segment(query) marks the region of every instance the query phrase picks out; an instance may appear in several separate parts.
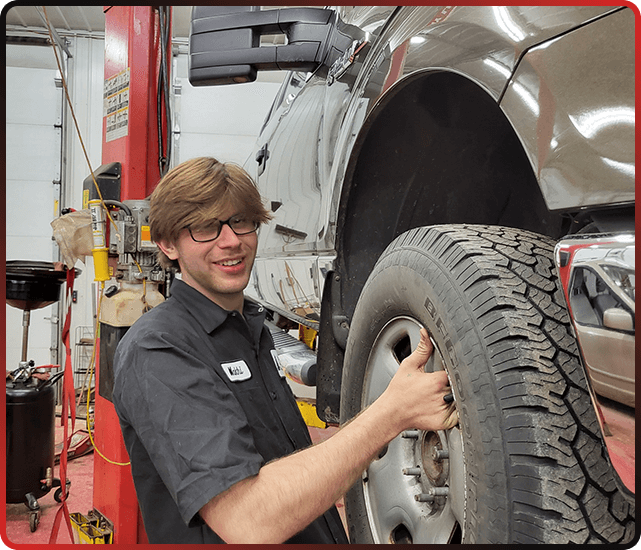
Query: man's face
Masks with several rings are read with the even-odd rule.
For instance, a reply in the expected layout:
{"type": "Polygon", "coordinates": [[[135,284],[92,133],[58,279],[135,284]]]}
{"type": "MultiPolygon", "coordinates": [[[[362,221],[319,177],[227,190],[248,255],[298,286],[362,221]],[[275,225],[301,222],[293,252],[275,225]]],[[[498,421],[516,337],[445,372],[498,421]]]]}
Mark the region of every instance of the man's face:
{"type": "MultiPolygon", "coordinates": [[[[182,230],[176,243],[157,243],[170,259],[179,261],[183,281],[196,289],[224,309],[242,311],[243,299],[243,292],[248,284],[257,248],[257,232],[237,236],[228,225],[223,225],[219,236],[215,240],[207,242],[195,242],[187,229],[182,230]]],[[[237,209],[229,208],[222,212],[220,219],[225,220],[239,213],[237,209]]]]}

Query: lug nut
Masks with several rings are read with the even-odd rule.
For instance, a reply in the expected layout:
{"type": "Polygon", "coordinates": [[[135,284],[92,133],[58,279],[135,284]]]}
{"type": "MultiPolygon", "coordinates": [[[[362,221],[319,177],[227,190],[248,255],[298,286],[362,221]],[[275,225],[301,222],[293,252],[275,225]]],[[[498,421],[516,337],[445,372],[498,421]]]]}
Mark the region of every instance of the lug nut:
{"type": "Polygon", "coordinates": [[[402,470],[403,475],[412,476],[420,476],[421,474],[421,469],[417,467],[415,468],[406,468],[402,470]]]}
{"type": "Polygon", "coordinates": [[[433,496],[448,496],[449,494],[449,487],[444,486],[446,487],[433,487],[428,490],[428,493],[433,496]]]}
{"type": "Polygon", "coordinates": [[[414,497],[416,501],[421,502],[433,502],[434,500],[434,496],[429,494],[423,493],[419,494],[418,494],[414,497]]]}
{"type": "Polygon", "coordinates": [[[440,461],[444,459],[448,459],[449,457],[449,451],[435,448],[432,451],[432,459],[436,461],[440,461]]]}
{"type": "Polygon", "coordinates": [[[407,430],[403,432],[402,432],[401,436],[402,438],[413,439],[418,439],[419,435],[419,431],[417,430],[407,430]]]}

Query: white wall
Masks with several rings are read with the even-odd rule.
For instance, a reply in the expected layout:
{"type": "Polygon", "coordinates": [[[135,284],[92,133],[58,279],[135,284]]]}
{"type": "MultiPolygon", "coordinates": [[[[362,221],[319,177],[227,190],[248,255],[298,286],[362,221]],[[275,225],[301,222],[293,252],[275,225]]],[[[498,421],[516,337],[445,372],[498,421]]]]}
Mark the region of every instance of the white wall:
{"type": "MultiPolygon", "coordinates": [[[[91,174],[80,140],[81,135],[92,169],[96,170],[102,163],[102,124],[103,102],[104,60],[104,40],[90,37],[68,37],[71,42],[69,47],[73,57],[70,61],[68,80],[69,91],[80,133],[76,129],[68,107],[66,121],[67,129],[66,150],[67,158],[65,196],[64,200],[65,206],[78,210],[82,209],[82,192],[84,179],[91,174]]],[[[93,262],[91,257],[86,257],[86,264],[78,261],[75,266],[83,272],[75,281],[74,288],[77,292],[77,303],[72,305],[72,318],[71,325],[72,361],[78,354],[88,351],[75,345],[86,332],[92,335],[95,322],[95,300],[94,296],[97,291],[93,279],[93,262]]]]}
{"type": "Polygon", "coordinates": [[[242,165],[252,154],[257,136],[286,72],[261,73],[255,83],[205,87],[194,87],[188,82],[187,55],[180,55],[174,58],[174,84],[181,91],[176,95],[177,117],[175,126],[179,131],[176,142],[180,161],[199,156],[212,156],[223,162],[233,162],[242,165]]]}
{"type": "MultiPolygon", "coordinates": [[[[58,74],[52,49],[34,46],[7,46],[7,73],[6,86],[7,108],[7,191],[6,195],[7,259],[57,260],[57,252],[51,238],[50,222],[58,215],[53,179],[58,179],[60,143],[53,125],[59,116],[54,99],[62,100],[61,90],[55,88],[54,79],[58,74]],[[44,161],[45,156],[52,157],[55,161],[44,161]]],[[[251,155],[256,138],[285,73],[270,73],[260,76],[256,83],[221,87],[193,88],[187,80],[187,56],[181,53],[173,59],[174,88],[180,92],[175,97],[174,126],[176,133],[173,164],[198,156],[206,155],[241,164],[251,155]]],[[[102,136],[102,97],[104,74],[104,39],[85,36],[68,36],[72,58],[69,62],[68,85],[80,130],[93,170],[101,164],[102,136]]],[[[82,183],[90,173],[72,120],[66,117],[66,169],[63,174],[64,192],[61,202],[62,207],[82,208],[82,183]]],[[[94,290],[92,260],[88,257],[87,265],[75,264],[83,272],[74,285],[79,299],[72,307],[72,358],[75,350],[76,327],[93,326],[94,307],[92,294],[94,290]]],[[[38,364],[50,363],[51,323],[43,318],[51,315],[52,306],[32,313],[29,354],[38,364]]],[[[7,368],[14,369],[20,357],[22,311],[7,306],[7,368]]],[[[64,360],[64,348],[60,344],[60,360],[64,360]]]]}
{"type": "MultiPolygon", "coordinates": [[[[53,182],[60,179],[61,130],[55,126],[61,119],[61,94],[55,83],[56,71],[49,68],[23,68],[6,66],[6,73],[6,198],[6,260],[26,260],[53,261],[55,252],[52,243],[49,222],[53,217],[59,189],[53,182]]],[[[52,325],[45,317],[52,317],[54,306],[48,306],[31,312],[28,354],[27,359],[33,359],[38,364],[51,364],[52,325]]],[[[21,358],[23,311],[6,305],[6,367],[10,370],[16,369],[21,358]]]]}
{"type": "MultiPolygon", "coordinates": [[[[55,79],[61,80],[52,49],[35,46],[7,46],[6,67],[7,126],[6,259],[58,261],[58,251],[52,239],[51,223],[63,207],[82,208],[82,180],[90,173],[68,108],[62,119],[63,90],[55,86],[55,79]],[[63,148],[61,128],[53,127],[63,121],[66,127],[66,140],[63,148]],[[61,156],[63,149],[66,164],[61,175],[61,156]],[[63,181],[62,186],[52,184],[53,179],[63,181]]],[[[101,155],[102,95],[104,40],[87,37],[69,37],[73,57],[68,62],[67,80],[81,134],[94,168],[100,165],[101,155]]],[[[51,354],[52,334],[55,342],[60,327],[54,323],[58,315],[64,319],[67,309],[62,302],[31,313],[28,358],[39,364],[64,361],[65,351],[62,343],[58,342],[59,354],[51,354]]],[[[79,299],[72,307],[71,345],[74,356],[76,327],[93,324],[93,309],[91,297],[91,267],[78,262],[76,266],[82,271],[74,286],[79,299]]],[[[11,370],[16,367],[21,355],[22,330],[20,310],[6,306],[6,366],[11,370]]]]}

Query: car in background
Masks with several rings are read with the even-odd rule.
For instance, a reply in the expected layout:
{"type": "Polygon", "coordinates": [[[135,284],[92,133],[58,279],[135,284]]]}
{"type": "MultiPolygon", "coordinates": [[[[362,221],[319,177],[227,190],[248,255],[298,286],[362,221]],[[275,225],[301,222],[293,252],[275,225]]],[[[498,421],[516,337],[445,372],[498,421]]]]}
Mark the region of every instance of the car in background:
{"type": "Polygon", "coordinates": [[[593,388],[597,394],[631,407],[635,408],[635,257],[634,235],[604,236],[597,240],[590,238],[587,242],[579,237],[564,240],[556,249],[562,272],[561,276],[567,283],[566,290],[567,298],[584,363],[589,373],[593,388]]]}

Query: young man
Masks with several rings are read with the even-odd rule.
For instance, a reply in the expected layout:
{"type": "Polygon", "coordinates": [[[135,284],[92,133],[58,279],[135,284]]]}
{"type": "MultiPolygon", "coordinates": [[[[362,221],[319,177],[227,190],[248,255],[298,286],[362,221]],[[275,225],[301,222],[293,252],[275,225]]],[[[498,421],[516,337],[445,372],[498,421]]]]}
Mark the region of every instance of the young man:
{"type": "Polygon", "coordinates": [[[265,310],[244,298],[257,248],[257,228],[271,219],[252,180],[241,168],[209,158],[195,158],[176,167],[165,176],[151,196],[150,222],[152,237],[159,247],[159,258],[163,267],[176,266],[182,274],[172,285],[170,298],[141,317],[123,338],[116,351],[113,401],[119,416],[148,538],[153,543],[343,543],[348,542],[334,503],[351,487],[381,448],[405,429],[446,430],[458,422],[455,407],[442,399],[448,391],[446,374],[422,372],[433,348],[424,330],[417,350],[404,361],[386,391],[376,402],[325,442],[312,446],[291,390],[274,362],[272,337],[264,326],[265,310]]]}

